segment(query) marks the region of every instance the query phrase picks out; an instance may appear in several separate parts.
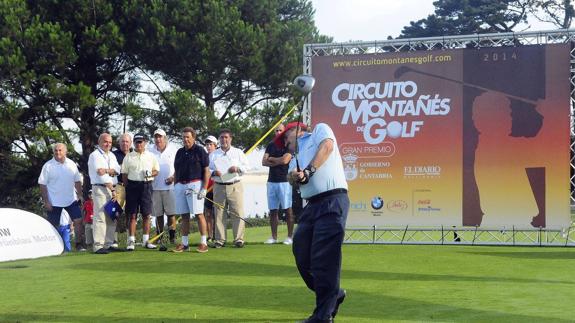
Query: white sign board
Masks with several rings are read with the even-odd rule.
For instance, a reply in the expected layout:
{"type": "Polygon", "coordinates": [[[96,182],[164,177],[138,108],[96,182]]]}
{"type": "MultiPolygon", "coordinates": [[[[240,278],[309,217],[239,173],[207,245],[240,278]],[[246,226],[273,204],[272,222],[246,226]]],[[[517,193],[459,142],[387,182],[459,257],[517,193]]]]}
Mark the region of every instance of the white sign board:
{"type": "Polygon", "coordinates": [[[8,208],[0,208],[0,262],[22,259],[26,259],[57,255],[63,253],[63,242],[58,232],[47,220],[40,216],[23,210],[8,208]]]}

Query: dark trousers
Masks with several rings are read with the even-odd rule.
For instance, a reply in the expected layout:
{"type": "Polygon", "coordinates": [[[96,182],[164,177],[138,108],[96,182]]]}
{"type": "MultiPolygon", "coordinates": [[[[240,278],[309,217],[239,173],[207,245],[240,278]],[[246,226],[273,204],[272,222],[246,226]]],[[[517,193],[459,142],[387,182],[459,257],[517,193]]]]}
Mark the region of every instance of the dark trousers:
{"type": "Polygon", "coordinates": [[[316,293],[316,305],[312,317],[317,320],[329,320],[334,309],[340,288],[339,284],[342,258],[341,249],[344,237],[346,220],[349,208],[349,201],[347,193],[338,193],[308,204],[304,209],[293,239],[293,252],[298,270],[308,288],[316,293]]]}

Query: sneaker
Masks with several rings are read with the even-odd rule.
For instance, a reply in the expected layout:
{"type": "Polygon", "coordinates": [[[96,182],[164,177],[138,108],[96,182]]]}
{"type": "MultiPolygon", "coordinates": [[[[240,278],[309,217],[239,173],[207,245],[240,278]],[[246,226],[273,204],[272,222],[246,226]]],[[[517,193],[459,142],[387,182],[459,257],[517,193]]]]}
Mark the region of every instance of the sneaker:
{"type": "Polygon", "coordinates": [[[271,237],[265,241],[264,244],[273,244],[277,243],[277,240],[272,237],[271,237]]]}
{"type": "Polygon", "coordinates": [[[217,241],[214,244],[214,248],[218,249],[224,247],[225,244],[223,242],[217,241]]]}
{"type": "Polygon", "coordinates": [[[160,251],[164,252],[168,250],[168,249],[165,245],[161,245],[159,248],[159,252],[160,251]]]}
{"type": "Polygon", "coordinates": [[[135,241],[128,241],[126,249],[128,251],[134,251],[135,249],[135,241]]]}
{"type": "Polygon", "coordinates": [[[118,248],[119,246],[118,242],[117,241],[113,241],[113,243],[111,245],[112,248],[118,248]]]}
{"type": "Polygon", "coordinates": [[[172,249],[172,252],[179,253],[187,251],[189,251],[189,246],[181,244],[179,244],[175,247],[177,248],[172,249]]]}
{"type": "Polygon", "coordinates": [[[144,248],[149,249],[156,249],[157,247],[156,245],[149,242],[146,242],[143,244],[144,248]]]}
{"type": "Polygon", "coordinates": [[[109,253],[107,249],[103,248],[102,248],[98,249],[98,250],[93,253],[95,254],[107,254],[109,253]]]}
{"type": "Polygon", "coordinates": [[[196,250],[199,253],[204,253],[208,252],[208,246],[205,244],[199,244],[196,250]]]}
{"type": "Polygon", "coordinates": [[[244,241],[242,240],[238,240],[234,242],[234,245],[238,248],[243,248],[244,246],[244,241]]]}
{"type": "Polygon", "coordinates": [[[293,243],[293,239],[289,237],[286,237],[284,241],[283,242],[284,245],[292,245],[293,243]]]}

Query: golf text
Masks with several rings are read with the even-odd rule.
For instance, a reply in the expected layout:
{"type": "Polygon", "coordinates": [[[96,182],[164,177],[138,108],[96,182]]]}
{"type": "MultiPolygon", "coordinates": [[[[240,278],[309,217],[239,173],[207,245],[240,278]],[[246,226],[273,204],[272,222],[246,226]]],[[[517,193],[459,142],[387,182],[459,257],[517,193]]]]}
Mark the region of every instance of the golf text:
{"type": "Polygon", "coordinates": [[[341,83],[334,88],[331,99],[334,105],[341,108],[345,108],[341,121],[341,125],[353,124],[358,125],[356,130],[363,133],[364,140],[368,143],[374,145],[383,142],[387,136],[394,138],[413,138],[424,124],[424,120],[414,120],[408,121],[400,120],[404,117],[433,116],[446,116],[450,111],[450,98],[441,97],[437,94],[421,94],[417,96],[418,90],[417,84],[413,81],[404,81],[402,82],[392,82],[359,84],[341,83]]]}

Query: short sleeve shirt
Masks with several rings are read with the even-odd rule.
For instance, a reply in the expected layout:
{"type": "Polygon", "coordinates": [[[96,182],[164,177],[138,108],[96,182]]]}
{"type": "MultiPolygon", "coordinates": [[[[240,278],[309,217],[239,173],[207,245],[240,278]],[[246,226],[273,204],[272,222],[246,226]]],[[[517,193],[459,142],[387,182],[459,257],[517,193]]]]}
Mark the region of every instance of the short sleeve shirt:
{"type": "Polygon", "coordinates": [[[80,182],[82,178],[77,166],[73,161],[67,158],[66,158],[62,164],[53,158],[43,165],[40,175],[38,179],[38,184],[45,185],[47,188],[49,201],[53,206],[60,207],[66,207],[70,205],[78,199],[75,188],[75,182],[80,182]]]}
{"type": "MultiPolygon", "coordinates": [[[[287,176],[289,164],[284,164],[286,165],[281,165],[270,167],[268,177],[268,182],[287,182],[287,176]]],[[[289,151],[284,147],[280,148],[272,141],[267,145],[265,152],[271,157],[282,157],[289,151]]]]}
{"type": "Polygon", "coordinates": [[[128,179],[134,181],[150,181],[154,179],[150,176],[145,174],[151,174],[153,170],[159,171],[159,164],[157,159],[150,151],[145,150],[141,153],[134,151],[128,154],[124,159],[122,165],[122,173],[127,175],[128,179]]]}
{"type": "Polygon", "coordinates": [[[209,157],[204,147],[195,143],[190,149],[186,149],[186,146],[181,148],[177,151],[174,162],[175,174],[175,182],[189,181],[192,180],[203,179],[204,169],[209,166],[209,157]]]}
{"type": "MultiPolygon", "coordinates": [[[[307,199],[321,193],[340,188],[347,189],[348,187],[340,154],[335,136],[331,128],[327,124],[321,123],[316,125],[312,133],[306,133],[298,139],[299,152],[297,156],[301,168],[307,167],[316,154],[322,141],[326,139],[330,139],[334,141],[333,150],[326,161],[318,168],[307,184],[300,185],[300,189],[302,198],[307,199]]],[[[295,158],[290,161],[290,169],[296,169],[295,158]]]]}

